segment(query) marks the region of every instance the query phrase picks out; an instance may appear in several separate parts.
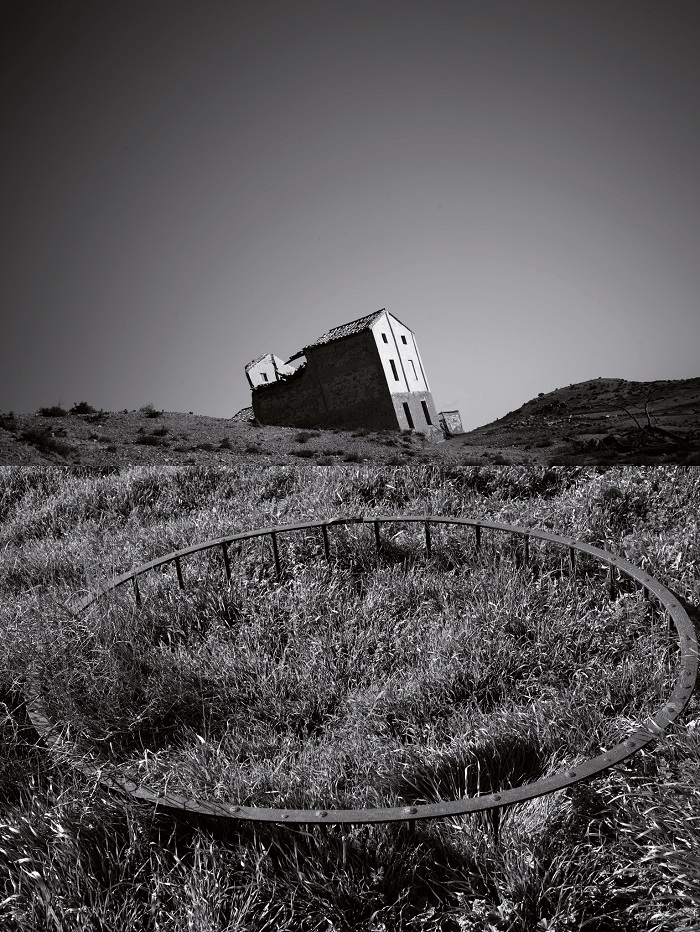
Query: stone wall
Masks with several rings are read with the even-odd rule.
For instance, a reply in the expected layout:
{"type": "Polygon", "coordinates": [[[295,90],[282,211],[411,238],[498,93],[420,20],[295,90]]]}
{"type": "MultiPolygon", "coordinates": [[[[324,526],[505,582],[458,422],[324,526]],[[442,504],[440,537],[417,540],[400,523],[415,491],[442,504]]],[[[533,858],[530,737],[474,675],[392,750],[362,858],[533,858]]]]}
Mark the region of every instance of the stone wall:
{"type": "Polygon", "coordinates": [[[306,354],[307,364],[298,375],[268,388],[262,388],[253,392],[253,408],[260,423],[282,426],[387,429],[395,429],[399,426],[394,405],[384,377],[382,364],[371,331],[365,331],[341,340],[309,348],[306,354]]]}

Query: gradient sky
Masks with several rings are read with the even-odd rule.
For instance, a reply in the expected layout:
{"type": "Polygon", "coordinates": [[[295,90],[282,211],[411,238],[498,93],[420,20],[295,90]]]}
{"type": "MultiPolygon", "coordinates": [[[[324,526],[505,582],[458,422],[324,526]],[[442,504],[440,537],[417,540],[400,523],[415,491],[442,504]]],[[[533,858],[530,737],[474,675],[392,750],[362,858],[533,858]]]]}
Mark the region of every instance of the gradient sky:
{"type": "Polygon", "coordinates": [[[695,0],[424,0],[295,0],[291,2],[216,0],[17,0],[0,6],[1,264],[0,410],[33,411],[42,405],[82,401],[113,411],[142,405],[226,417],[250,402],[244,364],[266,351],[286,358],[330,328],[384,307],[415,331],[438,410],[459,408],[466,430],[488,422],[543,391],[599,376],[646,380],[700,376],[700,4],[695,0]]]}

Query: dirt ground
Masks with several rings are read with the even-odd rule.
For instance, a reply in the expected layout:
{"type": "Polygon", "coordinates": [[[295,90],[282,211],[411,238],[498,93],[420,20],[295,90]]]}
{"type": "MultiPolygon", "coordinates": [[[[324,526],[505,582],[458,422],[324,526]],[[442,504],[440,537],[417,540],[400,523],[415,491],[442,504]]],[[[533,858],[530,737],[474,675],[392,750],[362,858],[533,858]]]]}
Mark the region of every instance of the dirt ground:
{"type": "Polygon", "coordinates": [[[700,378],[638,384],[619,379],[600,379],[575,384],[539,396],[493,423],[435,443],[414,432],[354,430],[311,430],[266,426],[203,415],[153,411],[151,405],[135,411],[37,414],[0,414],[0,465],[50,464],[99,466],[243,461],[265,466],[304,462],[325,467],[364,462],[398,465],[444,463],[456,466],[498,464],[529,465],[639,463],[676,463],[700,466],[700,378]]]}

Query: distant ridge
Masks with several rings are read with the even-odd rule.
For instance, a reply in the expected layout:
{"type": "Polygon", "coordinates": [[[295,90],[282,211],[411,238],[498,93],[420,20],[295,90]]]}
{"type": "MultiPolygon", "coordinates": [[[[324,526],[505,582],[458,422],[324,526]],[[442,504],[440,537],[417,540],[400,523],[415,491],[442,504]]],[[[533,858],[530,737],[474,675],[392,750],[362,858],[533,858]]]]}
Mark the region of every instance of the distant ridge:
{"type": "Polygon", "coordinates": [[[535,447],[557,447],[564,461],[581,462],[581,457],[594,451],[608,450],[615,453],[620,462],[628,462],[628,456],[653,455],[661,457],[695,452],[700,449],[700,377],[688,379],[639,382],[616,378],[600,378],[572,384],[538,396],[500,418],[460,436],[470,444],[490,446],[512,446],[528,449],[535,447]]]}

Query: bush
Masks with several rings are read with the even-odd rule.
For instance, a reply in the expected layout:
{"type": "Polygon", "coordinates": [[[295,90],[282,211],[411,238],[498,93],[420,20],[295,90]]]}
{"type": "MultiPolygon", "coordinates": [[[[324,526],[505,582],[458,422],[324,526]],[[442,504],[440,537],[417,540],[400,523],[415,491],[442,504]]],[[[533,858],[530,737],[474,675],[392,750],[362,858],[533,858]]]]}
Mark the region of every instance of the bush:
{"type": "Polygon", "coordinates": [[[90,423],[100,423],[108,417],[108,412],[101,409],[93,413],[84,416],[85,422],[90,423]]]}
{"type": "Polygon", "coordinates": [[[161,426],[151,431],[151,436],[157,437],[161,437],[165,436],[169,432],[167,426],[161,426]]]}
{"type": "Polygon", "coordinates": [[[154,408],[153,404],[150,403],[140,408],[138,413],[142,416],[150,418],[157,418],[162,416],[163,410],[159,411],[154,408]]]}
{"type": "Polygon", "coordinates": [[[70,409],[69,413],[76,415],[87,415],[96,413],[96,409],[86,402],[82,400],[81,402],[75,403],[70,409]]]}
{"type": "Polygon", "coordinates": [[[55,406],[44,407],[40,408],[37,413],[41,416],[48,417],[58,417],[65,416],[69,413],[59,405],[53,405],[55,406]]]}
{"type": "Polygon", "coordinates": [[[73,447],[71,445],[55,438],[52,434],[49,428],[39,429],[32,428],[22,431],[20,438],[30,444],[43,453],[53,453],[64,457],[73,451],[73,447]]]}
{"type": "Polygon", "coordinates": [[[9,414],[0,413],[0,428],[1,428],[7,431],[14,432],[18,429],[18,424],[15,418],[14,412],[10,410],[9,414]]]}
{"type": "Polygon", "coordinates": [[[233,448],[229,437],[225,437],[221,439],[219,445],[219,449],[225,449],[229,450],[233,448]]]}
{"type": "Polygon", "coordinates": [[[362,457],[356,452],[352,451],[345,454],[343,458],[344,462],[351,462],[358,463],[362,461],[362,457]]]}
{"type": "Polygon", "coordinates": [[[299,443],[305,443],[309,440],[320,436],[320,433],[317,431],[300,431],[294,438],[295,441],[299,443]]]}
{"type": "Polygon", "coordinates": [[[313,458],[315,455],[315,451],[307,449],[297,450],[291,451],[291,454],[303,458],[313,458]]]}

